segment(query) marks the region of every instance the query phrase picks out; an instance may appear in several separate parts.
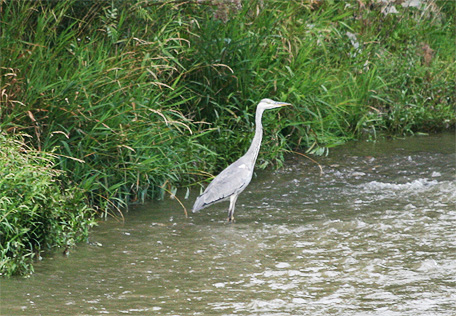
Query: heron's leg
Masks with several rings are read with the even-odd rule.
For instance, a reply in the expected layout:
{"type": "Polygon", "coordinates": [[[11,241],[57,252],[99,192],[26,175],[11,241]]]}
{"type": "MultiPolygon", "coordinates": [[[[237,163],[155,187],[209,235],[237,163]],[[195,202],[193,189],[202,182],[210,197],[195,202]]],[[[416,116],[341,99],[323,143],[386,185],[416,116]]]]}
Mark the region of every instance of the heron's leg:
{"type": "Polygon", "coordinates": [[[235,204],[237,200],[238,196],[238,194],[235,194],[230,197],[230,204],[228,214],[228,222],[230,222],[234,221],[234,214],[235,204]]]}

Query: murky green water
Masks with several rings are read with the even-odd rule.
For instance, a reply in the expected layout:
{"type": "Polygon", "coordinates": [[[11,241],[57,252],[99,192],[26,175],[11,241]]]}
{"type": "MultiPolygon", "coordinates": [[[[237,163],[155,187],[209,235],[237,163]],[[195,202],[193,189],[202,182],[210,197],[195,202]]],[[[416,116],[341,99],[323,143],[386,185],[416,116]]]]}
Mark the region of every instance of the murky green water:
{"type": "MultiPolygon", "coordinates": [[[[456,315],[456,151],[454,134],[372,143],[359,142],[332,151],[330,157],[319,159],[325,173],[320,177],[318,168],[307,160],[295,157],[288,161],[285,169],[273,173],[261,171],[238,200],[235,224],[225,224],[227,204],[218,204],[186,219],[178,203],[169,200],[132,209],[126,217],[126,223],[106,222],[92,232],[89,244],[80,245],[66,257],[58,253],[36,264],[36,273],[29,278],[11,278],[1,280],[1,315],[12,315],[269,315],[456,315]]],[[[193,196],[185,204],[190,208],[193,196]]]]}

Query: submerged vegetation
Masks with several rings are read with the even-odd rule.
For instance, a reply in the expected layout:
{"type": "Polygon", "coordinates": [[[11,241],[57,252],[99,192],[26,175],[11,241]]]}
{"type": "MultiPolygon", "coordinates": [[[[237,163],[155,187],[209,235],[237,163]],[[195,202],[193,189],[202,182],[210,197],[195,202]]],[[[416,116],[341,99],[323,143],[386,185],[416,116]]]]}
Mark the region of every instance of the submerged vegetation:
{"type": "Polygon", "coordinates": [[[30,257],[45,246],[65,245],[85,237],[93,214],[121,216],[119,208],[132,202],[161,197],[179,187],[196,184],[227,165],[247,149],[253,129],[255,104],[265,97],[293,103],[293,107],[264,117],[266,136],[259,159],[262,168],[272,163],[280,164],[287,150],[305,150],[312,154],[326,154],[328,149],[350,139],[375,136],[379,133],[398,135],[455,128],[456,69],[454,45],[456,6],[454,1],[415,1],[416,6],[382,1],[275,1],[68,1],[0,1],[1,23],[0,59],[1,91],[0,124],[1,137],[0,200],[2,274],[27,272],[24,261],[16,261],[19,268],[11,268],[10,258],[30,257]],[[18,145],[17,133],[23,135],[27,141],[18,145]]]}

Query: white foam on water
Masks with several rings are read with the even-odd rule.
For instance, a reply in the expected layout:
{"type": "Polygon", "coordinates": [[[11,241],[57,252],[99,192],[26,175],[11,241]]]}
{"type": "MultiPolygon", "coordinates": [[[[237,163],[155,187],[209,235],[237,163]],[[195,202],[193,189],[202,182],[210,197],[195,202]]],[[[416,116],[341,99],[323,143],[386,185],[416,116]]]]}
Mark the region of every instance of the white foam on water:
{"type": "Polygon", "coordinates": [[[430,181],[426,179],[418,179],[410,182],[404,183],[393,183],[374,181],[369,182],[365,184],[360,185],[359,187],[369,190],[376,191],[381,190],[404,191],[428,190],[432,186],[440,184],[437,180],[430,181]]]}

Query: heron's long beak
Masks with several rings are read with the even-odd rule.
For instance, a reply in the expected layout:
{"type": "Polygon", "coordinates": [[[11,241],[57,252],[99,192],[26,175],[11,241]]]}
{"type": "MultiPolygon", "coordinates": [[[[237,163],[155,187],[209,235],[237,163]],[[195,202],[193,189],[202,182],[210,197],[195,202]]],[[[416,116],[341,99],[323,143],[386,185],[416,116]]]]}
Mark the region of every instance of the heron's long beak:
{"type": "Polygon", "coordinates": [[[291,103],[279,102],[277,102],[277,106],[284,107],[282,106],[287,106],[291,105],[291,103]]]}

